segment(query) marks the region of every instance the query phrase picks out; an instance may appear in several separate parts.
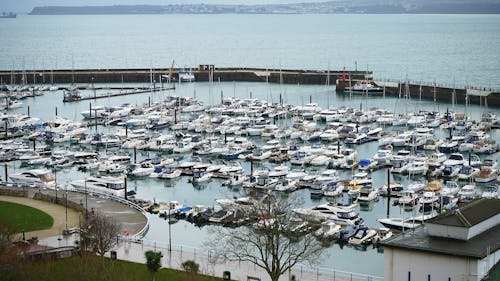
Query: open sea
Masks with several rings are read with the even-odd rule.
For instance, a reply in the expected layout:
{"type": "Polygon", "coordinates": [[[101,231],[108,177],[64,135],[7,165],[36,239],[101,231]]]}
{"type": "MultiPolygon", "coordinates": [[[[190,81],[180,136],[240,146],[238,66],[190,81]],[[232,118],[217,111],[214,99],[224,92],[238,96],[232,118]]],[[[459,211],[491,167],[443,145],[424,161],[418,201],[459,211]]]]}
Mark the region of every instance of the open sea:
{"type": "Polygon", "coordinates": [[[232,66],[307,69],[350,69],[373,70],[376,78],[423,81],[492,88],[500,88],[500,15],[416,15],[410,14],[388,15],[337,14],[319,15],[257,15],[228,14],[224,15],[148,15],[38,16],[20,15],[15,19],[1,19],[0,24],[0,69],[36,69],[129,68],[170,67],[174,59],[177,67],[194,67],[200,64],[214,64],[218,66],[232,66]]]}
{"type": "MultiPolygon", "coordinates": [[[[405,79],[461,85],[500,88],[500,15],[165,15],[95,16],[33,16],[21,15],[15,20],[0,20],[0,70],[21,69],[143,68],[154,67],[169,68],[174,59],[177,67],[193,67],[199,64],[214,64],[218,66],[236,66],[304,69],[327,69],[356,68],[373,70],[376,78],[405,79]]],[[[153,102],[160,101],[168,95],[195,96],[206,104],[219,101],[208,96],[210,86],[213,93],[242,98],[252,97],[277,102],[281,93],[285,103],[300,105],[308,103],[310,99],[324,108],[346,106],[359,108],[380,107],[399,114],[422,109],[444,112],[448,109],[458,112],[465,112],[477,120],[485,110],[499,112],[498,108],[486,108],[474,105],[469,106],[392,98],[354,96],[350,98],[335,92],[335,86],[313,85],[286,85],[259,83],[216,83],[212,85],[208,83],[186,83],[178,85],[175,91],[135,95],[92,101],[92,105],[144,104],[150,96],[153,102]]],[[[189,205],[200,204],[212,206],[217,198],[232,197],[238,194],[221,185],[218,179],[194,188],[185,177],[175,181],[152,179],[129,179],[128,186],[136,191],[139,198],[161,201],[176,200],[189,205]]],[[[329,247],[320,266],[334,269],[383,276],[383,253],[371,247],[361,250],[336,244],[329,247]]],[[[33,115],[47,121],[54,119],[56,106],[60,116],[81,121],[80,112],[88,109],[88,102],[66,104],[62,103],[62,91],[24,100],[25,106],[10,112],[26,113],[28,104],[33,115]]],[[[172,243],[201,249],[211,231],[210,227],[199,228],[184,221],[172,224],[172,243]]],[[[366,225],[373,227],[380,227],[376,219],[385,216],[387,200],[383,199],[367,208],[358,210],[366,225]]],[[[152,225],[146,239],[168,242],[167,221],[151,215],[152,225]]],[[[74,168],[57,174],[58,183],[63,183],[87,176],[74,168]]],[[[357,146],[359,159],[372,157],[377,149],[377,142],[357,146]]],[[[303,198],[303,206],[313,206],[326,202],[310,200],[308,190],[300,190],[288,196],[303,198]]],[[[385,170],[372,172],[375,188],[385,184],[385,170]]],[[[396,206],[391,206],[391,216],[410,216],[396,206]]],[[[138,160],[156,155],[152,152],[140,152],[138,160]]],[[[12,173],[20,170],[19,163],[11,163],[9,168],[12,173]]],[[[496,142],[500,141],[499,130],[491,133],[496,142]]],[[[351,171],[342,171],[341,178],[350,178],[351,171]]],[[[409,180],[405,177],[394,178],[405,185],[409,180]]],[[[435,133],[442,137],[447,133],[438,129],[435,133]]],[[[499,153],[487,157],[500,160],[499,153]]],[[[100,132],[113,129],[99,127],[100,132]]],[[[249,171],[248,163],[244,163],[245,170],[249,171]]]]}

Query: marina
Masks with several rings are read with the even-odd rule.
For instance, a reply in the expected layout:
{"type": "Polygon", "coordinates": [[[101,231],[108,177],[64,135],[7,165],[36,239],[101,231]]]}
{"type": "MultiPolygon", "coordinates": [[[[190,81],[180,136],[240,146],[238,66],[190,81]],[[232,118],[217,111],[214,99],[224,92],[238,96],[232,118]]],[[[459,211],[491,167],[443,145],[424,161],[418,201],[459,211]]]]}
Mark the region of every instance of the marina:
{"type": "MultiPolygon", "coordinates": [[[[16,11],[15,18],[1,19],[0,94],[0,193],[3,198],[15,196],[35,207],[41,203],[58,208],[52,228],[26,233],[26,239],[65,253],[94,229],[85,225],[100,214],[116,219],[121,227],[112,235],[117,245],[104,251],[107,258],[138,263],[144,269],[146,249],[164,254],[158,280],[170,269],[184,270],[183,263],[189,259],[200,266],[199,273],[230,280],[270,280],[271,274],[252,262],[233,255],[231,262],[218,257],[231,255],[261,239],[269,230],[291,247],[281,253],[285,256],[301,252],[300,247],[315,253],[272,280],[480,280],[498,260],[498,232],[500,172],[500,136],[499,15],[478,14],[372,14],[326,13],[321,3],[311,3],[321,14],[198,14],[28,15],[13,2],[3,9],[16,11]],[[233,233],[242,234],[246,243],[235,243],[229,239],[233,233]],[[64,206],[70,207],[73,217],[65,220],[64,206]]],[[[78,250],[88,248],[78,243],[78,250]]]]}
{"type": "MultiPolygon", "coordinates": [[[[91,181],[101,178],[110,193],[133,200],[149,211],[150,227],[144,239],[163,241],[169,238],[165,228],[171,224],[174,243],[200,247],[212,227],[250,225],[254,223],[243,216],[245,207],[270,192],[276,196],[303,201],[295,207],[298,221],[289,227],[295,235],[312,228],[328,247],[328,253],[334,257],[347,254],[358,257],[359,250],[370,254],[364,257],[379,265],[382,261],[381,249],[376,246],[382,238],[377,234],[382,226],[394,227],[394,231],[409,229],[434,215],[443,208],[450,208],[469,197],[493,196],[490,187],[496,185],[498,175],[498,131],[493,129],[499,120],[494,113],[476,105],[445,108],[435,111],[436,104],[429,101],[413,101],[430,110],[395,114],[384,108],[362,106],[368,101],[366,96],[350,96],[324,86],[257,83],[220,83],[194,82],[177,84],[176,89],[128,96],[104,99],[106,106],[91,103],[92,112],[76,103],[64,105],[57,91],[22,99],[33,113],[40,112],[40,117],[23,115],[24,107],[8,109],[5,113],[8,134],[24,136],[2,142],[2,157],[11,161],[6,167],[9,174],[45,167],[54,173],[59,188],[92,189],[91,181]],[[491,172],[476,173],[450,193],[454,200],[444,201],[444,191],[428,187],[433,180],[444,186],[447,180],[459,180],[458,172],[448,177],[444,170],[457,165],[491,172]],[[47,104],[60,108],[57,116],[37,109],[47,104]],[[399,198],[407,190],[414,190],[414,201],[405,201],[399,198]],[[366,135],[364,141],[350,140],[351,134],[366,135]],[[214,97],[214,93],[232,91],[232,96],[214,97]],[[319,210],[324,207],[330,208],[334,215],[324,215],[319,210]],[[323,109],[315,102],[337,104],[323,109]],[[457,142],[453,149],[447,147],[452,142],[457,142]],[[404,220],[402,227],[398,226],[398,220],[404,220]],[[388,176],[391,188],[386,189],[388,176]],[[438,144],[426,146],[431,140],[438,144]],[[308,95],[321,90],[320,95],[308,95]],[[426,122],[416,122],[412,119],[422,119],[426,122]],[[310,102],[301,106],[300,100],[310,102]],[[401,183],[401,189],[392,188],[401,183]]],[[[381,276],[381,271],[374,268],[364,271],[342,263],[336,269],[381,276]]],[[[369,102],[404,103],[411,110],[411,101],[388,97],[371,97],[369,102]]],[[[83,94],[92,94],[94,89],[82,89],[83,94]]],[[[322,266],[330,266],[327,258],[322,266]]],[[[141,87],[139,83],[127,87],[141,87]]]]}

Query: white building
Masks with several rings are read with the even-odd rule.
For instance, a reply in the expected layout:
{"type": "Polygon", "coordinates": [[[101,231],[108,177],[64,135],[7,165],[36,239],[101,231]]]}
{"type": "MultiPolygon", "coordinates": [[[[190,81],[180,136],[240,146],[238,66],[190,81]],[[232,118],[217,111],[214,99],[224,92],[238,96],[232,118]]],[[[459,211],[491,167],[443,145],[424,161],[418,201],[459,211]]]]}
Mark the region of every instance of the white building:
{"type": "Polygon", "coordinates": [[[422,227],[395,236],[384,243],[385,281],[411,281],[415,280],[422,281],[478,281],[488,276],[489,271],[500,261],[500,199],[479,199],[463,207],[432,219],[422,227]]]}

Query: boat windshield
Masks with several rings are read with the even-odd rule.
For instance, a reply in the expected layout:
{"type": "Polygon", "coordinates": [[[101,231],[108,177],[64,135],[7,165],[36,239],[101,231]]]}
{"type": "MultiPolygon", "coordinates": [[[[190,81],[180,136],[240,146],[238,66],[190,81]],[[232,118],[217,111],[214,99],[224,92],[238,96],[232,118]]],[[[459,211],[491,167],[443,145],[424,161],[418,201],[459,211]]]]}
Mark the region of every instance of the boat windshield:
{"type": "Polygon", "coordinates": [[[123,187],[122,184],[108,183],[106,187],[110,189],[116,190],[120,190],[124,188],[123,187]]]}
{"type": "Polygon", "coordinates": [[[340,212],[338,213],[338,217],[344,219],[353,219],[357,217],[357,216],[356,212],[352,211],[350,212],[340,212]]]}

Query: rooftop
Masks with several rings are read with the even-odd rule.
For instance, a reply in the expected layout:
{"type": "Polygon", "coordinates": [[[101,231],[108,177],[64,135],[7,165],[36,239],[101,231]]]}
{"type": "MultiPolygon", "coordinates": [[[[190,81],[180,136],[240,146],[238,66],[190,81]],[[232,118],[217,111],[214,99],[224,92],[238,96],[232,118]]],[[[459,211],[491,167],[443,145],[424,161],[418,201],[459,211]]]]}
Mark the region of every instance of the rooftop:
{"type": "Polygon", "coordinates": [[[438,237],[429,236],[426,227],[420,227],[412,231],[410,231],[397,235],[382,243],[385,247],[399,248],[437,253],[440,254],[454,255],[481,259],[485,257],[490,253],[497,251],[500,247],[500,236],[497,234],[500,233],[500,224],[467,241],[438,237]]]}
{"type": "Polygon", "coordinates": [[[440,216],[434,218],[429,220],[428,223],[450,226],[462,227],[469,228],[482,222],[500,213],[500,199],[486,199],[484,198],[479,200],[474,201],[467,205],[463,207],[440,216]]]}

